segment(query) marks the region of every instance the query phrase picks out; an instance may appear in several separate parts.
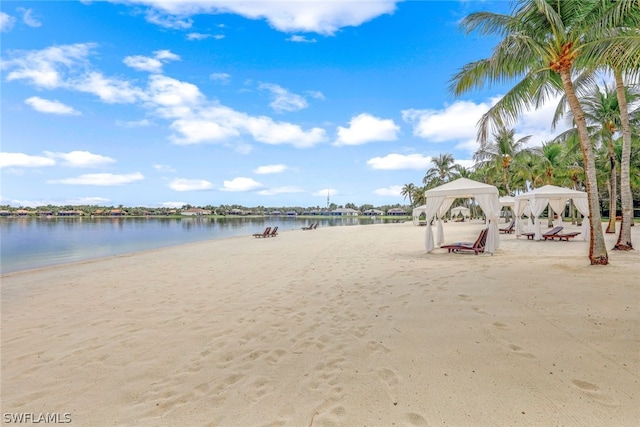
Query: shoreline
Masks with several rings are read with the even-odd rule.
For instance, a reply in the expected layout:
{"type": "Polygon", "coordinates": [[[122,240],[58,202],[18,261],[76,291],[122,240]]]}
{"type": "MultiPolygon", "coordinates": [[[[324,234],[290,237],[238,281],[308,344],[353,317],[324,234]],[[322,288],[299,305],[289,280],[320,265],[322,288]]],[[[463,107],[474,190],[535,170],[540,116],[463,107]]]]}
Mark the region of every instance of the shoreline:
{"type": "MultiPolygon", "coordinates": [[[[494,255],[450,254],[437,248],[432,255],[424,252],[424,228],[402,223],[285,231],[275,238],[259,239],[248,236],[198,242],[2,275],[2,412],[67,413],[81,425],[214,425],[237,426],[362,425],[580,425],[634,425],[640,417],[637,401],[640,354],[637,277],[640,273],[639,252],[609,251],[611,266],[589,266],[586,241],[536,242],[501,233],[501,245],[494,255]]],[[[476,237],[481,223],[445,224],[446,243],[476,237]]],[[[640,233],[633,226],[633,240],[638,243],[640,233]]],[[[617,235],[605,236],[609,248],[617,235]]]]}

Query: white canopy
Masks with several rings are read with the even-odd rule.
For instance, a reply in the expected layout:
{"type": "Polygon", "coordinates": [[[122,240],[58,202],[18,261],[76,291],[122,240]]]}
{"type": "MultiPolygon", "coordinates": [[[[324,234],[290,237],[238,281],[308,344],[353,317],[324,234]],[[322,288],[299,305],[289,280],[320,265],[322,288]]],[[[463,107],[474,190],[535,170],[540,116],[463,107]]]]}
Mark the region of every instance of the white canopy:
{"type": "Polygon", "coordinates": [[[464,178],[459,178],[425,192],[426,203],[421,211],[425,213],[427,224],[426,228],[425,245],[427,252],[431,252],[434,248],[433,232],[431,228],[430,222],[434,217],[438,217],[438,245],[444,243],[444,236],[442,224],[442,218],[449,209],[453,201],[458,198],[475,198],[486,216],[489,230],[484,250],[492,254],[499,245],[499,234],[497,222],[500,212],[500,207],[498,199],[498,192],[497,187],[464,178]]]}
{"type": "Polygon", "coordinates": [[[452,217],[458,215],[458,214],[462,214],[465,217],[469,217],[470,215],[470,209],[465,207],[460,206],[451,209],[450,213],[452,217]]]}
{"type": "MultiPolygon", "coordinates": [[[[562,225],[562,216],[567,200],[571,198],[579,212],[586,218],[589,215],[587,193],[566,188],[551,185],[547,185],[515,197],[516,227],[516,236],[522,235],[522,226],[520,218],[527,208],[530,210],[532,219],[537,218],[548,205],[558,216],[558,225],[562,225]]],[[[542,235],[540,221],[535,221],[535,240],[542,240],[542,235]]],[[[584,241],[589,233],[589,221],[583,221],[582,237],[584,241]]]]}
{"type": "Polygon", "coordinates": [[[515,205],[515,198],[511,196],[501,196],[503,197],[499,197],[499,203],[501,207],[506,206],[513,208],[515,205]]]}

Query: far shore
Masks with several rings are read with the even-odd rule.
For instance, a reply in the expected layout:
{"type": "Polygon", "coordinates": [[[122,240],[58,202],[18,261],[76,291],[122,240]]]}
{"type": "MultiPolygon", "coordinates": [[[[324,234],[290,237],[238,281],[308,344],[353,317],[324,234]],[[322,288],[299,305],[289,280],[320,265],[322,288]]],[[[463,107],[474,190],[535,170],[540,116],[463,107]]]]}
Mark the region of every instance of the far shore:
{"type": "MultiPolygon", "coordinates": [[[[609,251],[610,266],[589,266],[588,241],[533,241],[502,233],[496,254],[451,253],[439,248],[428,254],[424,249],[425,228],[414,226],[409,218],[406,222],[344,227],[320,227],[315,230],[287,230],[272,238],[239,237],[194,243],[1,275],[2,414],[56,414],[73,425],[164,426],[187,425],[236,426],[388,426],[395,425],[504,426],[636,426],[640,416],[638,385],[640,378],[640,287],[640,251],[609,251]]],[[[483,226],[482,221],[444,224],[445,242],[474,239],[483,226]]],[[[632,227],[633,242],[640,248],[640,226],[632,227]]],[[[608,249],[613,246],[618,234],[605,234],[608,249]]],[[[580,228],[565,222],[567,231],[580,228]]]]}

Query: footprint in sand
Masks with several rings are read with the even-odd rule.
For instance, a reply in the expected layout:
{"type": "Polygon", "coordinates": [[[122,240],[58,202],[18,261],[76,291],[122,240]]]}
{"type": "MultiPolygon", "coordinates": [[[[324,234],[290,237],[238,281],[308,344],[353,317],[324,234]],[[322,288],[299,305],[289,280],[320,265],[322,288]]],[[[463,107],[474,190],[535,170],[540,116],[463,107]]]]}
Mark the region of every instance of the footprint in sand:
{"type": "Polygon", "coordinates": [[[582,391],[596,400],[604,404],[611,406],[619,406],[620,404],[616,400],[609,396],[601,392],[601,391],[597,385],[584,381],[576,379],[572,381],[572,384],[582,391]]]}
{"type": "Polygon", "coordinates": [[[502,329],[508,329],[508,326],[500,322],[493,322],[492,325],[497,328],[502,329]]]}
{"type": "Polygon", "coordinates": [[[425,418],[419,414],[415,413],[407,413],[406,416],[407,421],[409,425],[414,426],[427,426],[428,424],[425,418]]]}
{"type": "Polygon", "coordinates": [[[392,387],[397,386],[399,382],[398,378],[396,374],[393,370],[387,368],[383,368],[379,370],[378,369],[378,374],[381,379],[390,387],[392,387]]]}
{"type": "Polygon", "coordinates": [[[510,343],[509,347],[512,351],[518,355],[523,357],[532,359],[536,358],[533,354],[526,352],[520,347],[516,345],[510,343]]]}

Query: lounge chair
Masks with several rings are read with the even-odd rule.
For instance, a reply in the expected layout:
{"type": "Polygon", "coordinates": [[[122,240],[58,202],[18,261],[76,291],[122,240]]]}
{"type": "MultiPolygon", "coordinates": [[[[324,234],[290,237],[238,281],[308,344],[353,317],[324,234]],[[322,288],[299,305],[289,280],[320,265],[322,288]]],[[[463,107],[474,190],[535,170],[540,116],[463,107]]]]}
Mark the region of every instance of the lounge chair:
{"type": "Polygon", "coordinates": [[[268,236],[269,237],[276,237],[278,233],[277,234],[278,226],[275,226],[268,236]]]}
{"type": "MultiPolygon", "coordinates": [[[[563,226],[557,226],[550,230],[545,233],[541,234],[545,241],[546,240],[551,238],[558,233],[563,230],[563,226]]],[[[535,236],[535,233],[524,233],[521,235],[527,236],[528,239],[533,240],[535,236]]]]}
{"type": "Polygon", "coordinates": [[[319,223],[316,222],[312,227],[313,230],[314,228],[314,230],[318,227],[319,223]]]}
{"type": "Polygon", "coordinates": [[[567,233],[558,233],[552,236],[549,237],[552,239],[557,238],[561,241],[563,240],[568,241],[573,238],[574,238],[580,234],[582,234],[579,232],[571,232],[567,233]]]}
{"type": "Polygon", "coordinates": [[[453,252],[468,251],[473,251],[476,256],[479,252],[484,252],[488,230],[488,228],[484,228],[480,233],[478,237],[475,242],[458,242],[446,245],[439,246],[440,248],[447,249],[449,253],[453,252]]]}
{"type": "Polygon", "coordinates": [[[515,219],[511,221],[511,222],[508,226],[504,228],[500,228],[499,231],[503,233],[509,234],[515,231],[515,219]]]}
{"type": "Polygon", "coordinates": [[[311,223],[310,225],[306,227],[302,227],[301,229],[304,230],[310,230],[314,229],[314,223],[311,223]]]}
{"type": "Polygon", "coordinates": [[[264,231],[263,233],[257,233],[253,234],[253,237],[260,238],[262,238],[269,237],[269,236],[271,232],[271,227],[267,227],[264,231]]]}

